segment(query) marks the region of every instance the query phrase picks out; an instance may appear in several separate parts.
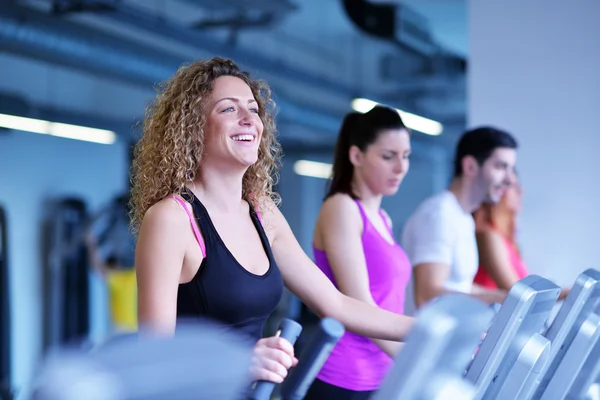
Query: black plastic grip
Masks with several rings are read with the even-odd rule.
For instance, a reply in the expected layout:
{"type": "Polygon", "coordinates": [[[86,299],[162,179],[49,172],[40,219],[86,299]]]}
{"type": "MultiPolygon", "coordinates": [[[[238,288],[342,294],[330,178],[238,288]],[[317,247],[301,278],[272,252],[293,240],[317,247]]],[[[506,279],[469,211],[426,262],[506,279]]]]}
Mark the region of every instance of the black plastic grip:
{"type": "MultiPolygon", "coordinates": [[[[302,331],[302,326],[293,320],[287,319],[283,319],[280,324],[276,335],[285,339],[294,345],[298,337],[302,331]]],[[[258,381],[252,384],[247,400],[269,400],[276,385],[274,382],[266,381],[258,381]]]]}
{"type": "Polygon", "coordinates": [[[281,388],[281,398],[284,400],[299,400],[304,398],[309,387],[312,383],[334,347],[345,332],[344,326],[336,320],[331,318],[325,318],[320,321],[317,331],[312,335],[310,340],[300,357],[297,365],[283,382],[281,388]]]}

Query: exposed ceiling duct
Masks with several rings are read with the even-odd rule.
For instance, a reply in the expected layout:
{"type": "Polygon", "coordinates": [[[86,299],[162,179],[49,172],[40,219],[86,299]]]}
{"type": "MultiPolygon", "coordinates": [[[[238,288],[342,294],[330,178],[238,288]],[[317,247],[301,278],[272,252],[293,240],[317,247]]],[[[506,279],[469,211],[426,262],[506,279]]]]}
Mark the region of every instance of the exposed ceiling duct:
{"type": "MultiPolygon", "coordinates": [[[[366,93],[358,88],[316,75],[255,51],[244,49],[219,40],[206,33],[190,27],[184,24],[166,19],[152,12],[131,6],[122,1],[108,0],[60,0],[52,4],[60,4],[59,10],[61,14],[74,10],[95,12],[102,4],[105,10],[94,13],[98,18],[131,26],[154,35],[159,35],[198,49],[233,59],[252,68],[259,73],[282,78],[321,90],[325,90],[350,99],[358,95],[371,98],[377,97],[370,93],[366,93]]],[[[458,57],[443,52],[431,38],[422,17],[405,6],[387,5],[372,5],[363,0],[344,0],[345,7],[352,21],[364,31],[385,40],[390,40],[399,45],[399,52],[383,55],[380,64],[380,78],[394,84],[402,81],[409,77],[411,81],[418,77],[422,80],[449,75],[464,74],[464,66],[460,72],[450,64],[458,57]],[[400,16],[397,21],[393,19],[395,13],[400,16]],[[400,29],[397,33],[393,29],[400,29]]],[[[188,3],[212,10],[230,10],[241,7],[242,0],[223,2],[219,0],[185,0],[188,3]]],[[[295,7],[286,0],[262,0],[251,7],[261,11],[274,10],[280,13],[295,7]]],[[[409,93],[399,91],[396,101],[409,93]]]]}
{"type": "Polygon", "coordinates": [[[213,17],[200,20],[193,24],[193,27],[202,29],[227,27],[236,32],[241,29],[270,27],[279,23],[284,19],[286,15],[297,10],[298,6],[289,0],[254,0],[250,2],[246,0],[183,0],[186,2],[195,6],[203,8],[210,11],[213,17]]]}
{"type": "Polygon", "coordinates": [[[83,28],[74,24],[51,17],[43,13],[9,3],[0,3],[0,49],[29,58],[39,59],[52,63],[84,70],[93,74],[112,78],[142,85],[146,85],[162,80],[175,72],[181,60],[164,54],[158,55],[154,50],[125,41],[120,38],[107,35],[101,32],[83,28]]]}
{"type": "Polygon", "coordinates": [[[389,3],[380,4],[365,0],[341,0],[348,17],[353,24],[362,31],[368,34],[388,41],[419,54],[424,57],[430,57],[439,52],[440,48],[432,39],[429,33],[426,19],[404,5],[389,3]]]}
{"type": "MultiPolygon", "coordinates": [[[[66,20],[10,2],[0,2],[0,51],[5,51],[25,57],[58,65],[71,67],[96,75],[149,87],[170,77],[185,60],[178,56],[166,53],[120,37],[66,20]]],[[[277,94],[282,92],[273,84],[278,106],[278,123],[280,127],[287,127],[282,133],[282,141],[321,145],[333,145],[340,125],[342,116],[311,105],[297,103],[277,94]]],[[[244,68],[254,70],[258,69],[261,75],[267,72],[284,77],[298,84],[310,86],[316,85],[319,89],[332,90],[339,94],[348,96],[348,102],[356,92],[346,86],[314,76],[300,70],[292,72],[288,69],[276,70],[279,64],[273,64],[267,59],[253,52],[231,49],[224,52],[219,50],[219,42],[209,41],[212,47],[205,49],[214,54],[232,58],[237,61],[250,54],[252,62],[241,63],[244,68]]],[[[412,147],[418,148],[419,142],[430,143],[428,138],[414,137],[412,147]]]]}
{"type": "Polygon", "coordinates": [[[384,54],[381,61],[381,78],[390,81],[398,81],[403,79],[416,77],[427,78],[443,75],[449,76],[464,75],[466,68],[466,62],[462,57],[449,53],[436,43],[430,33],[427,20],[405,4],[381,3],[365,0],[342,0],[344,8],[349,19],[358,29],[367,34],[392,43],[402,50],[400,53],[384,54]]]}
{"type": "MultiPolygon", "coordinates": [[[[5,51],[25,57],[74,68],[93,74],[149,87],[170,77],[185,60],[179,57],[159,52],[136,43],[67,21],[61,20],[44,13],[3,1],[0,5],[0,50],[5,51]]],[[[339,128],[340,116],[329,114],[322,110],[314,110],[278,96],[276,100],[279,106],[279,118],[284,121],[296,123],[321,132],[334,133],[339,128]]]]}
{"type": "Polygon", "coordinates": [[[153,13],[128,5],[123,1],[95,1],[94,4],[105,3],[108,11],[97,14],[99,18],[119,22],[128,25],[155,35],[157,34],[195,48],[217,55],[232,59],[251,68],[261,74],[267,74],[301,82],[306,85],[325,90],[331,91],[350,98],[356,94],[356,88],[336,82],[294,67],[277,59],[263,55],[256,51],[243,49],[218,40],[206,33],[165,19],[153,13]]]}

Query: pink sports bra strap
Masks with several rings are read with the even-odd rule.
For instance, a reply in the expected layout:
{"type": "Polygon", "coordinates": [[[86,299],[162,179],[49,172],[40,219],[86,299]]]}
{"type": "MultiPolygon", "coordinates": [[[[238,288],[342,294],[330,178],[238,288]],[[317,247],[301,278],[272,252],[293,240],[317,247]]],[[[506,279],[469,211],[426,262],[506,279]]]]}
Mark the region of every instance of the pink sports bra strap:
{"type": "MultiPolygon", "coordinates": [[[[262,226],[262,222],[263,223],[261,215],[259,211],[259,207],[257,203],[254,208],[254,210],[260,222],[262,226]]],[[[250,193],[249,196],[250,198],[254,199],[254,197],[253,193],[250,193]]]]}
{"type": "Polygon", "coordinates": [[[258,207],[259,206],[255,207],[255,212],[262,226],[263,223],[261,215],[259,211],[258,207]]]}
{"type": "Polygon", "coordinates": [[[356,203],[359,209],[361,216],[363,224],[363,227],[366,227],[369,220],[366,214],[360,201],[361,200],[355,199],[355,203],[356,203]]]}
{"type": "Polygon", "coordinates": [[[385,225],[392,236],[393,237],[394,237],[394,233],[390,224],[388,217],[384,211],[380,209],[379,213],[384,222],[385,225]]]}
{"type": "Polygon", "coordinates": [[[202,236],[198,228],[193,215],[186,205],[186,203],[180,198],[176,196],[172,195],[168,197],[170,197],[177,201],[183,208],[186,212],[189,218],[192,229],[201,249],[203,257],[206,257],[206,250],[204,241],[202,236]]]}

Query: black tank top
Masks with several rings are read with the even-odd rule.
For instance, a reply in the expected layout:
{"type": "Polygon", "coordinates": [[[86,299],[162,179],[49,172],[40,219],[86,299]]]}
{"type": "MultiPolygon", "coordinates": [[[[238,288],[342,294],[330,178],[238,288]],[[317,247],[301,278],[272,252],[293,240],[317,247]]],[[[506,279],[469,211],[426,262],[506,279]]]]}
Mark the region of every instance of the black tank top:
{"type": "Polygon", "coordinates": [[[250,206],[250,216],[258,232],[264,249],[269,259],[269,270],[263,275],[253,274],[241,266],[227,248],[215,228],[205,207],[191,191],[187,190],[181,196],[192,205],[196,221],[204,238],[206,253],[197,273],[190,282],[179,285],[177,300],[177,319],[200,317],[208,318],[249,336],[254,340],[259,340],[262,336],[265,323],[280,301],[283,289],[283,279],[273,257],[269,243],[259,218],[255,211],[250,206]]]}

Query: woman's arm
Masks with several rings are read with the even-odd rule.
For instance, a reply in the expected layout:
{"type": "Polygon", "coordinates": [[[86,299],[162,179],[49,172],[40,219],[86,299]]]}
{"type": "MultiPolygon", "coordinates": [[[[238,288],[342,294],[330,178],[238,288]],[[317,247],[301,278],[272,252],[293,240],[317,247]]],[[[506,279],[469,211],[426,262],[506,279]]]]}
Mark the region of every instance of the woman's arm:
{"type": "MultiPolygon", "coordinates": [[[[343,294],[373,306],[377,306],[370,291],[369,278],[361,237],[363,228],[363,222],[355,202],[349,197],[345,195],[336,195],[326,201],[321,212],[319,225],[321,241],[336,281],[338,288],[343,294]]],[[[375,339],[370,339],[392,358],[396,355],[401,345],[397,342],[375,339]]],[[[406,288],[394,288],[399,291],[406,288]]]]}
{"type": "Polygon", "coordinates": [[[140,326],[156,333],[173,335],[175,329],[177,296],[185,252],[186,242],[181,238],[189,227],[189,221],[185,213],[173,199],[165,199],[151,207],[146,213],[142,222],[136,248],[136,258],[135,265],[137,277],[138,293],[138,315],[140,326]]]}
{"type": "Polygon", "coordinates": [[[509,254],[505,246],[504,240],[499,233],[486,229],[476,233],[480,262],[482,266],[494,281],[499,289],[504,290],[509,290],[519,279],[510,260],[509,254]]]}
{"type": "MultiPolygon", "coordinates": [[[[194,246],[198,246],[190,227],[190,222],[186,213],[173,199],[165,199],[150,208],[143,219],[136,248],[136,267],[138,290],[138,314],[141,328],[147,328],[152,334],[171,335],[175,332],[178,285],[182,278],[182,270],[186,254],[187,238],[194,241],[194,246]]],[[[255,380],[267,380],[279,383],[283,381],[289,368],[297,363],[292,346],[279,336],[260,339],[254,347],[250,372],[255,380]]]]}
{"type": "Polygon", "coordinates": [[[491,289],[474,283],[472,284],[471,295],[472,295],[480,300],[489,304],[495,303],[502,304],[504,301],[508,293],[508,291],[501,289],[491,289]]]}
{"type": "Polygon", "coordinates": [[[338,291],[332,283],[320,270],[304,252],[294,236],[286,220],[277,207],[273,204],[265,215],[274,230],[274,237],[272,245],[272,250],[287,287],[321,318],[328,316],[338,320],[350,331],[360,335],[376,339],[399,341],[403,340],[411,329],[413,324],[413,318],[392,313],[345,295],[338,291]]]}

